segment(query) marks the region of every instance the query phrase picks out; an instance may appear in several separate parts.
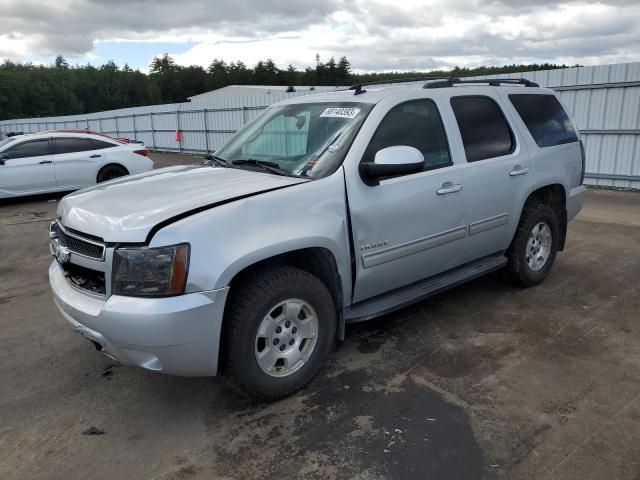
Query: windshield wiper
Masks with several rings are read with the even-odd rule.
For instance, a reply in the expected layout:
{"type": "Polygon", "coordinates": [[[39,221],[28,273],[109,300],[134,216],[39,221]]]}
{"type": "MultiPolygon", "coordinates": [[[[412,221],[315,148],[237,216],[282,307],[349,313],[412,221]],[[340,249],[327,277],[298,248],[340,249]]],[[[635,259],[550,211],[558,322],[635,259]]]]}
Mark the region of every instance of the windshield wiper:
{"type": "Polygon", "coordinates": [[[278,175],[294,177],[299,177],[296,175],[292,174],[286,170],[279,167],[278,163],[252,159],[238,159],[230,161],[234,165],[247,165],[256,166],[264,170],[278,175]]]}
{"type": "Polygon", "coordinates": [[[225,167],[229,167],[229,166],[228,162],[224,159],[220,157],[210,154],[209,154],[205,156],[205,160],[201,163],[208,164],[215,164],[219,166],[225,167]]]}

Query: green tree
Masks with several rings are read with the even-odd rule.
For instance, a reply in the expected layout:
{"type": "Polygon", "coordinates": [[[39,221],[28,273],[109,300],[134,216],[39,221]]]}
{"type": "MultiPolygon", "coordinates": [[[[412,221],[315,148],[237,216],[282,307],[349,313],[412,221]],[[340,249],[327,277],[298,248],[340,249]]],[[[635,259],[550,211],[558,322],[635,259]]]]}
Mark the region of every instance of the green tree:
{"type": "Polygon", "coordinates": [[[170,55],[165,54],[151,60],[149,74],[145,74],[126,65],[120,68],[111,60],[100,66],[84,65],[71,66],[62,56],[57,56],[51,66],[16,63],[9,61],[0,64],[0,119],[78,114],[129,107],[186,101],[188,97],[231,84],[254,84],[294,86],[299,85],[344,85],[422,76],[457,76],[484,75],[563,68],[567,65],[542,64],[491,66],[482,66],[475,68],[456,67],[448,71],[416,72],[412,71],[354,74],[348,59],[342,55],[337,62],[333,57],[324,64],[318,56],[316,64],[299,71],[290,65],[285,69],[281,69],[270,59],[259,61],[253,69],[238,61],[227,64],[222,60],[214,59],[207,70],[199,66],[179,66],[170,55]]]}
{"type": "Polygon", "coordinates": [[[336,70],[336,78],[337,84],[341,85],[345,85],[349,83],[350,78],[351,74],[351,64],[345,56],[343,56],[339,59],[336,70]]]}
{"type": "Polygon", "coordinates": [[[154,57],[150,65],[150,73],[163,73],[172,71],[176,69],[177,67],[173,58],[168,55],[168,53],[164,53],[161,57],[154,57]]]}

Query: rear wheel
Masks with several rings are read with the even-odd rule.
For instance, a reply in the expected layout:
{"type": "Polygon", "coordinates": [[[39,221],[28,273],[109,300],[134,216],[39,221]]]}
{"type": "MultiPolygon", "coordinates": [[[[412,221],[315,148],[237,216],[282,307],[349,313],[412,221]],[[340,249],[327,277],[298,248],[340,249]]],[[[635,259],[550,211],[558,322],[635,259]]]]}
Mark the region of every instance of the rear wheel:
{"type": "Polygon", "coordinates": [[[108,164],[101,168],[97,176],[97,183],[99,183],[116,178],[128,175],[129,172],[127,170],[124,166],[117,164],[108,164]]]}
{"type": "Polygon", "coordinates": [[[290,266],[279,266],[262,270],[245,279],[232,295],[220,342],[224,357],[225,369],[235,384],[247,395],[263,400],[273,400],[289,395],[307,384],[319,370],[331,349],[335,338],[336,324],[335,308],[331,295],[325,285],[316,277],[305,271],[290,266]]]}
{"type": "Polygon", "coordinates": [[[534,203],[526,205],[511,246],[507,254],[509,260],[507,271],[511,280],[523,286],[530,286],[541,282],[547,276],[553,265],[558,249],[560,229],[557,215],[555,211],[546,204],[534,203]]]}

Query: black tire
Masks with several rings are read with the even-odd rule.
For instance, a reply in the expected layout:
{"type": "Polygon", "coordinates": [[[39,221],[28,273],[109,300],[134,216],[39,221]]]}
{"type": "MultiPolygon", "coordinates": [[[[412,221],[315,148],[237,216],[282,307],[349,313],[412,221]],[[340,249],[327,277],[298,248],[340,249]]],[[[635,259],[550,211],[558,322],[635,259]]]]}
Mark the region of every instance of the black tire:
{"type": "Polygon", "coordinates": [[[560,234],[559,222],[556,212],[547,205],[539,203],[529,203],[524,207],[518,227],[511,245],[507,252],[508,262],[506,272],[509,280],[516,284],[523,286],[531,286],[542,282],[548,274],[552,267],[558,250],[560,234]],[[551,231],[551,243],[550,252],[543,266],[537,272],[531,268],[527,260],[527,244],[532,230],[541,223],[545,223],[551,231]]]}
{"type": "Polygon", "coordinates": [[[124,176],[129,174],[128,170],[124,166],[117,164],[108,164],[101,168],[97,175],[97,183],[99,183],[124,176]]]}
{"type": "Polygon", "coordinates": [[[276,266],[260,270],[245,277],[240,285],[232,288],[221,337],[222,358],[224,371],[233,383],[246,395],[261,400],[270,401],[282,398],[300,389],[310,382],[317,373],[334,345],[337,320],[334,302],[328,289],[318,278],[303,270],[288,266],[276,266]],[[316,313],[318,323],[316,342],[305,363],[297,370],[284,377],[271,376],[261,368],[256,357],[258,328],[263,319],[272,311],[273,307],[288,299],[300,299],[312,306],[316,313]]]}

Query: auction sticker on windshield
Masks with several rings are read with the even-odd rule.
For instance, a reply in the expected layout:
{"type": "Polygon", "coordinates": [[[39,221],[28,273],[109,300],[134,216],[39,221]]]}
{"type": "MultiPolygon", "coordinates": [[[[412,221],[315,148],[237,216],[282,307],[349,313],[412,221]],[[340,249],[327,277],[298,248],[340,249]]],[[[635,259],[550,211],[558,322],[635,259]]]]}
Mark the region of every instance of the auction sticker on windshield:
{"type": "Polygon", "coordinates": [[[345,118],[352,119],[356,117],[360,112],[360,108],[340,107],[329,107],[331,108],[326,108],[320,116],[320,117],[339,118],[345,118]]]}

